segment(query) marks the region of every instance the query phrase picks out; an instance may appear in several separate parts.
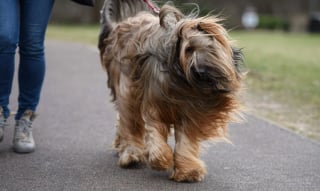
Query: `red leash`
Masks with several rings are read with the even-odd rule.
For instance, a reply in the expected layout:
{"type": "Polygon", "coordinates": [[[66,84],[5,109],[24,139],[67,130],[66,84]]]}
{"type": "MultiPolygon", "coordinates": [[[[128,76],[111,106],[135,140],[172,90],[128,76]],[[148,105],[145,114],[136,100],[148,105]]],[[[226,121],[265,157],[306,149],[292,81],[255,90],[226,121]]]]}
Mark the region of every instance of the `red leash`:
{"type": "Polygon", "coordinates": [[[159,14],[159,9],[152,4],[149,0],[143,0],[148,6],[148,7],[154,11],[155,13],[159,14]]]}

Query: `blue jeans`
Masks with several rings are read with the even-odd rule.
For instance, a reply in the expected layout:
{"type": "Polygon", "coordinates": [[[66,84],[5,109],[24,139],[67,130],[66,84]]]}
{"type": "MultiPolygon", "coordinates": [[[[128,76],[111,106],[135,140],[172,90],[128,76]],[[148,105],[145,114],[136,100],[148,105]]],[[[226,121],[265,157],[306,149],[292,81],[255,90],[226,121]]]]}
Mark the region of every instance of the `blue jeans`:
{"type": "Polygon", "coordinates": [[[45,64],[44,45],[45,33],[54,2],[54,0],[0,0],[0,105],[4,110],[4,116],[7,118],[10,112],[8,107],[14,73],[15,54],[17,47],[19,47],[20,61],[19,65],[18,78],[19,87],[18,108],[16,119],[19,119],[25,110],[31,110],[35,111],[40,99],[40,94],[45,74],[45,64]]]}

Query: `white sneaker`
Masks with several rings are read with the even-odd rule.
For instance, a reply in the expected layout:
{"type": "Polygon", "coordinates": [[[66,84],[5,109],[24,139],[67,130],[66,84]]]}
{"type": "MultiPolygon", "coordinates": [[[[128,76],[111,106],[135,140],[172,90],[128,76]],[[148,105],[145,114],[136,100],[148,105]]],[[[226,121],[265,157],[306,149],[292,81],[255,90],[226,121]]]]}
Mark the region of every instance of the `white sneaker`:
{"type": "Polygon", "coordinates": [[[17,120],[16,123],[14,133],[13,144],[13,148],[15,152],[20,153],[29,153],[34,151],[35,149],[35,144],[34,139],[32,133],[32,123],[35,117],[34,111],[28,110],[26,111],[25,111],[21,118],[22,119],[17,120]]]}

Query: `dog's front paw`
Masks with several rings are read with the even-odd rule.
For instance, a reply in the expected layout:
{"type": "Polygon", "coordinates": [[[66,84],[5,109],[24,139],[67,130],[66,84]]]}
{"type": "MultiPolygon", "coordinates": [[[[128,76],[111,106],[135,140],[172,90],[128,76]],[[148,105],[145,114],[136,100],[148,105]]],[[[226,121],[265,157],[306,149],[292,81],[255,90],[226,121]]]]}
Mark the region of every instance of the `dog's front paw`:
{"type": "Polygon", "coordinates": [[[152,169],[159,170],[167,170],[173,167],[173,155],[172,150],[169,145],[166,144],[161,147],[155,148],[150,148],[146,153],[146,157],[148,164],[152,169]]]}
{"type": "Polygon", "coordinates": [[[179,182],[198,182],[203,180],[206,174],[206,171],[205,166],[203,162],[199,160],[191,160],[184,157],[182,157],[175,155],[175,166],[170,177],[168,177],[172,180],[179,182]]]}
{"type": "Polygon", "coordinates": [[[176,167],[169,178],[172,180],[179,182],[199,182],[203,180],[205,176],[206,172],[207,171],[203,168],[185,169],[178,169],[176,167]]]}

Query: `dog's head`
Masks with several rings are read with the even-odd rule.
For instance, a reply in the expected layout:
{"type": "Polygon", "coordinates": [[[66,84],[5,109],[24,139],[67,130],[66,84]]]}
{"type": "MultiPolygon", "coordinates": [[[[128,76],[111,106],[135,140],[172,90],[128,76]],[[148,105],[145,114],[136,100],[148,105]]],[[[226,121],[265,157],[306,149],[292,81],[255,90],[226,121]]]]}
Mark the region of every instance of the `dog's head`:
{"type": "Polygon", "coordinates": [[[166,30],[171,33],[170,42],[171,40],[172,48],[169,64],[170,71],[186,81],[192,87],[200,88],[206,92],[220,92],[225,93],[235,91],[240,87],[241,73],[239,67],[242,61],[242,54],[240,50],[233,47],[230,39],[224,27],[219,23],[221,20],[215,17],[192,18],[184,15],[175,8],[168,6],[164,6],[160,12],[160,24],[166,30]]]}

